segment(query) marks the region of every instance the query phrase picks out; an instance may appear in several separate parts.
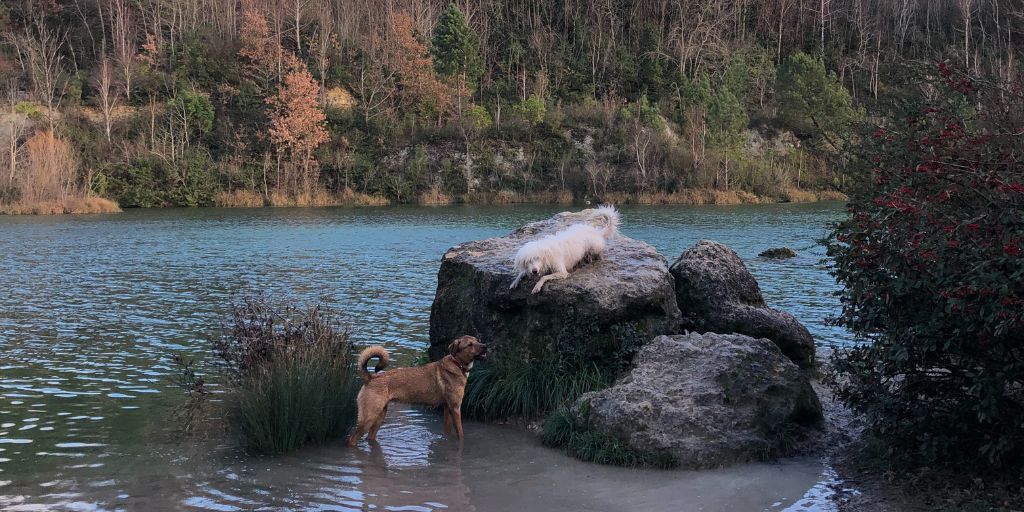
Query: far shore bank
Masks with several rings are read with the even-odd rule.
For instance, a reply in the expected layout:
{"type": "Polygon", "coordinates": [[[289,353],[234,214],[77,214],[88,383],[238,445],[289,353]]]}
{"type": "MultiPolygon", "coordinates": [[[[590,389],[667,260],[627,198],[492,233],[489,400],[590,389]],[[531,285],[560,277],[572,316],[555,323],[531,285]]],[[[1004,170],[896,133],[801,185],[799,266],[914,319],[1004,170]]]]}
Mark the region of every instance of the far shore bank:
{"type": "Polygon", "coordinates": [[[122,211],[120,207],[114,200],[98,197],[67,197],[69,198],[34,202],[21,202],[10,204],[0,204],[0,215],[46,215],[81,214],[118,213],[122,211]]]}
{"type": "MultiPolygon", "coordinates": [[[[538,204],[558,204],[563,205],[603,203],[653,205],[723,205],[824,202],[829,201],[847,201],[847,195],[833,190],[815,190],[789,189],[777,195],[759,195],[742,190],[685,189],[674,192],[632,193],[610,192],[602,195],[577,198],[567,191],[559,191],[526,194],[507,191],[495,193],[471,193],[454,197],[436,191],[424,193],[414,201],[397,202],[381,196],[369,195],[349,190],[339,193],[318,192],[297,197],[274,193],[268,195],[246,190],[219,193],[211,206],[229,208],[294,207],[384,206],[396,204],[411,204],[423,206],[440,206],[458,204],[481,205],[538,204]]],[[[46,215],[116,213],[123,211],[116,202],[99,196],[34,203],[0,204],[0,215],[46,215]]]]}

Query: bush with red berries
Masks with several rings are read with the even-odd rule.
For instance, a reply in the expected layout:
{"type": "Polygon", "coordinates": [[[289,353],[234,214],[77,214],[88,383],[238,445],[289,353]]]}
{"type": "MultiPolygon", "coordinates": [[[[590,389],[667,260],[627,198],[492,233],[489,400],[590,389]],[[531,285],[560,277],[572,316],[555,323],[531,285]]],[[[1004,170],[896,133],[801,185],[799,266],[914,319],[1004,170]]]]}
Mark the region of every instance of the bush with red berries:
{"type": "Polygon", "coordinates": [[[838,396],[866,419],[868,439],[886,450],[890,460],[909,462],[919,466],[954,463],[970,468],[1006,469],[1024,467],[1024,80],[1016,80],[1017,86],[1000,86],[960,75],[943,63],[934,75],[924,81],[916,98],[905,101],[899,112],[865,133],[859,186],[851,196],[848,219],[836,224],[827,245],[835,263],[834,274],[842,286],[842,312],[836,320],[864,338],[864,344],[834,356],[834,380],[838,396]]]}

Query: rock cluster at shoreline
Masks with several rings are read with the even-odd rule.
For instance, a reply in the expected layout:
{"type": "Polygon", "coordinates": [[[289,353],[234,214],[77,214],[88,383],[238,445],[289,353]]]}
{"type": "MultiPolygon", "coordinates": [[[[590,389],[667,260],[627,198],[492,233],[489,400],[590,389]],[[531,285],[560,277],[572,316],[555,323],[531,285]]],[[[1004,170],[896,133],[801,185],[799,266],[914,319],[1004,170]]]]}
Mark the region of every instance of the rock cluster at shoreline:
{"type": "Polygon", "coordinates": [[[757,283],[736,253],[723,244],[704,240],[684,252],[669,269],[665,258],[644,242],[619,235],[609,241],[606,258],[579,266],[567,279],[549,282],[538,295],[529,293],[535,278],[510,291],[513,278],[512,258],[522,244],[590,218],[587,210],[532,223],[502,237],[464,243],[448,250],[442,259],[430,323],[430,359],[443,357],[449,340],[470,333],[488,342],[496,361],[542,361],[570,352],[601,360],[619,358],[628,349],[614,333],[619,326],[630,326],[644,344],[628,369],[612,387],[584,395],[570,409],[588,428],[617,439],[638,452],[670,452],[684,467],[711,467],[785,454],[794,437],[801,437],[821,424],[821,406],[807,376],[815,364],[815,345],[809,332],[790,314],[768,308],[757,283]]]}

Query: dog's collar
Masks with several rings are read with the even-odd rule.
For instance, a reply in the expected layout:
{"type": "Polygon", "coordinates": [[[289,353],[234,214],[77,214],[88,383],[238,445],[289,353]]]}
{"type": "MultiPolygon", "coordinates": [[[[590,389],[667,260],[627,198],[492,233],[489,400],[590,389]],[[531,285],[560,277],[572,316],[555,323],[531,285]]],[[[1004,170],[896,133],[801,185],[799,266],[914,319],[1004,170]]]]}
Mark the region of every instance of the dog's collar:
{"type": "Polygon", "coordinates": [[[455,363],[462,373],[468,374],[470,370],[469,366],[464,364],[452,355],[450,354],[446,357],[451,360],[455,363]]]}

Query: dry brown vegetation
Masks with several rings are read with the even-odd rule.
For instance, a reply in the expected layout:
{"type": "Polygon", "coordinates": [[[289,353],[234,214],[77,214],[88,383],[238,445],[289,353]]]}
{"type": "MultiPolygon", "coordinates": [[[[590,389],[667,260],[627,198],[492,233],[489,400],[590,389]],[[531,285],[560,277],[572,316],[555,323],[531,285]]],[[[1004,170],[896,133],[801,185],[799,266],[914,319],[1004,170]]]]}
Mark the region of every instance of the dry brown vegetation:
{"type": "Polygon", "coordinates": [[[82,197],[72,196],[62,199],[58,199],[28,203],[29,202],[20,202],[12,204],[0,204],[0,214],[9,215],[40,215],[73,214],[117,213],[122,211],[115,201],[98,197],[82,197]]]}
{"type": "MultiPolygon", "coordinates": [[[[619,204],[696,205],[727,205],[773,203],[783,201],[793,201],[790,195],[786,195],[782,197],[760,196],[744,190],[692,189],[684,189],[674,192],[654,192],[639,194],[617,193],[608,193],[601,196],[601,201],[619,204]]],[[[805,201],[816,201],[818,196],[813,192],[791,189],[786,194],[797,194],[805,201]]]]}
{"type": "Polygon", "coordinates": [[[272,191],[268,197],[251,190],[237,190],[229,192],[221,192],[216,196],[215,205],[221,207],[238,207],[245,208],[269,206],[278,207],[310,207],[333,206],[381,206],[391,204],[386,198],[361,193],[347,189],[340,193],[334,194],[321,190],[293,195],[286,194],[282,192],[272,191]]]}
{"type": "Polygon", "coordinates": [[[452,203],[453,199],[442,191],[440,187],[435,185],[420,195],[418,202],[421,205],[434,206],[447,205],[452,203]]]}
{"type": "Polygon", "coordinates": [[[461,202],[475,204],[497,205],[506,204],[522,204],[526,203],[541,204],[571,204],[575,201],[572,193],[567,191],[541,191],[525,193],[504,190],[496,192],[475,192],[461,195],[461,202]]]}
{"type": "Polygon", "coordinates": [[[815,191],[803,190],[792,188],[787,188],[782,197],[785,201],[792,202],[806,202],[829,201],[847,201],[848,197],[844,194],[840,192],[827,190],[823,191],[815,191]]]}
{"type": "MultiPolygon", "coordinates": [[[[60,214],[83,213],[111,213],[121,211],[117,203],[108,199],[89,196],[84,184],[80,183],[78,174],[79,162],[73,146],[49,129],[38,130],[23,142],[19,142],[17,127],[10,125],[5,135],[10,139],[6,176],[0,177],[0,191],[5,192],[0,198],[0,214],[60,214]]],[[[8,116],[8,122],[16,122],[14,117],[8,116]]]]}

